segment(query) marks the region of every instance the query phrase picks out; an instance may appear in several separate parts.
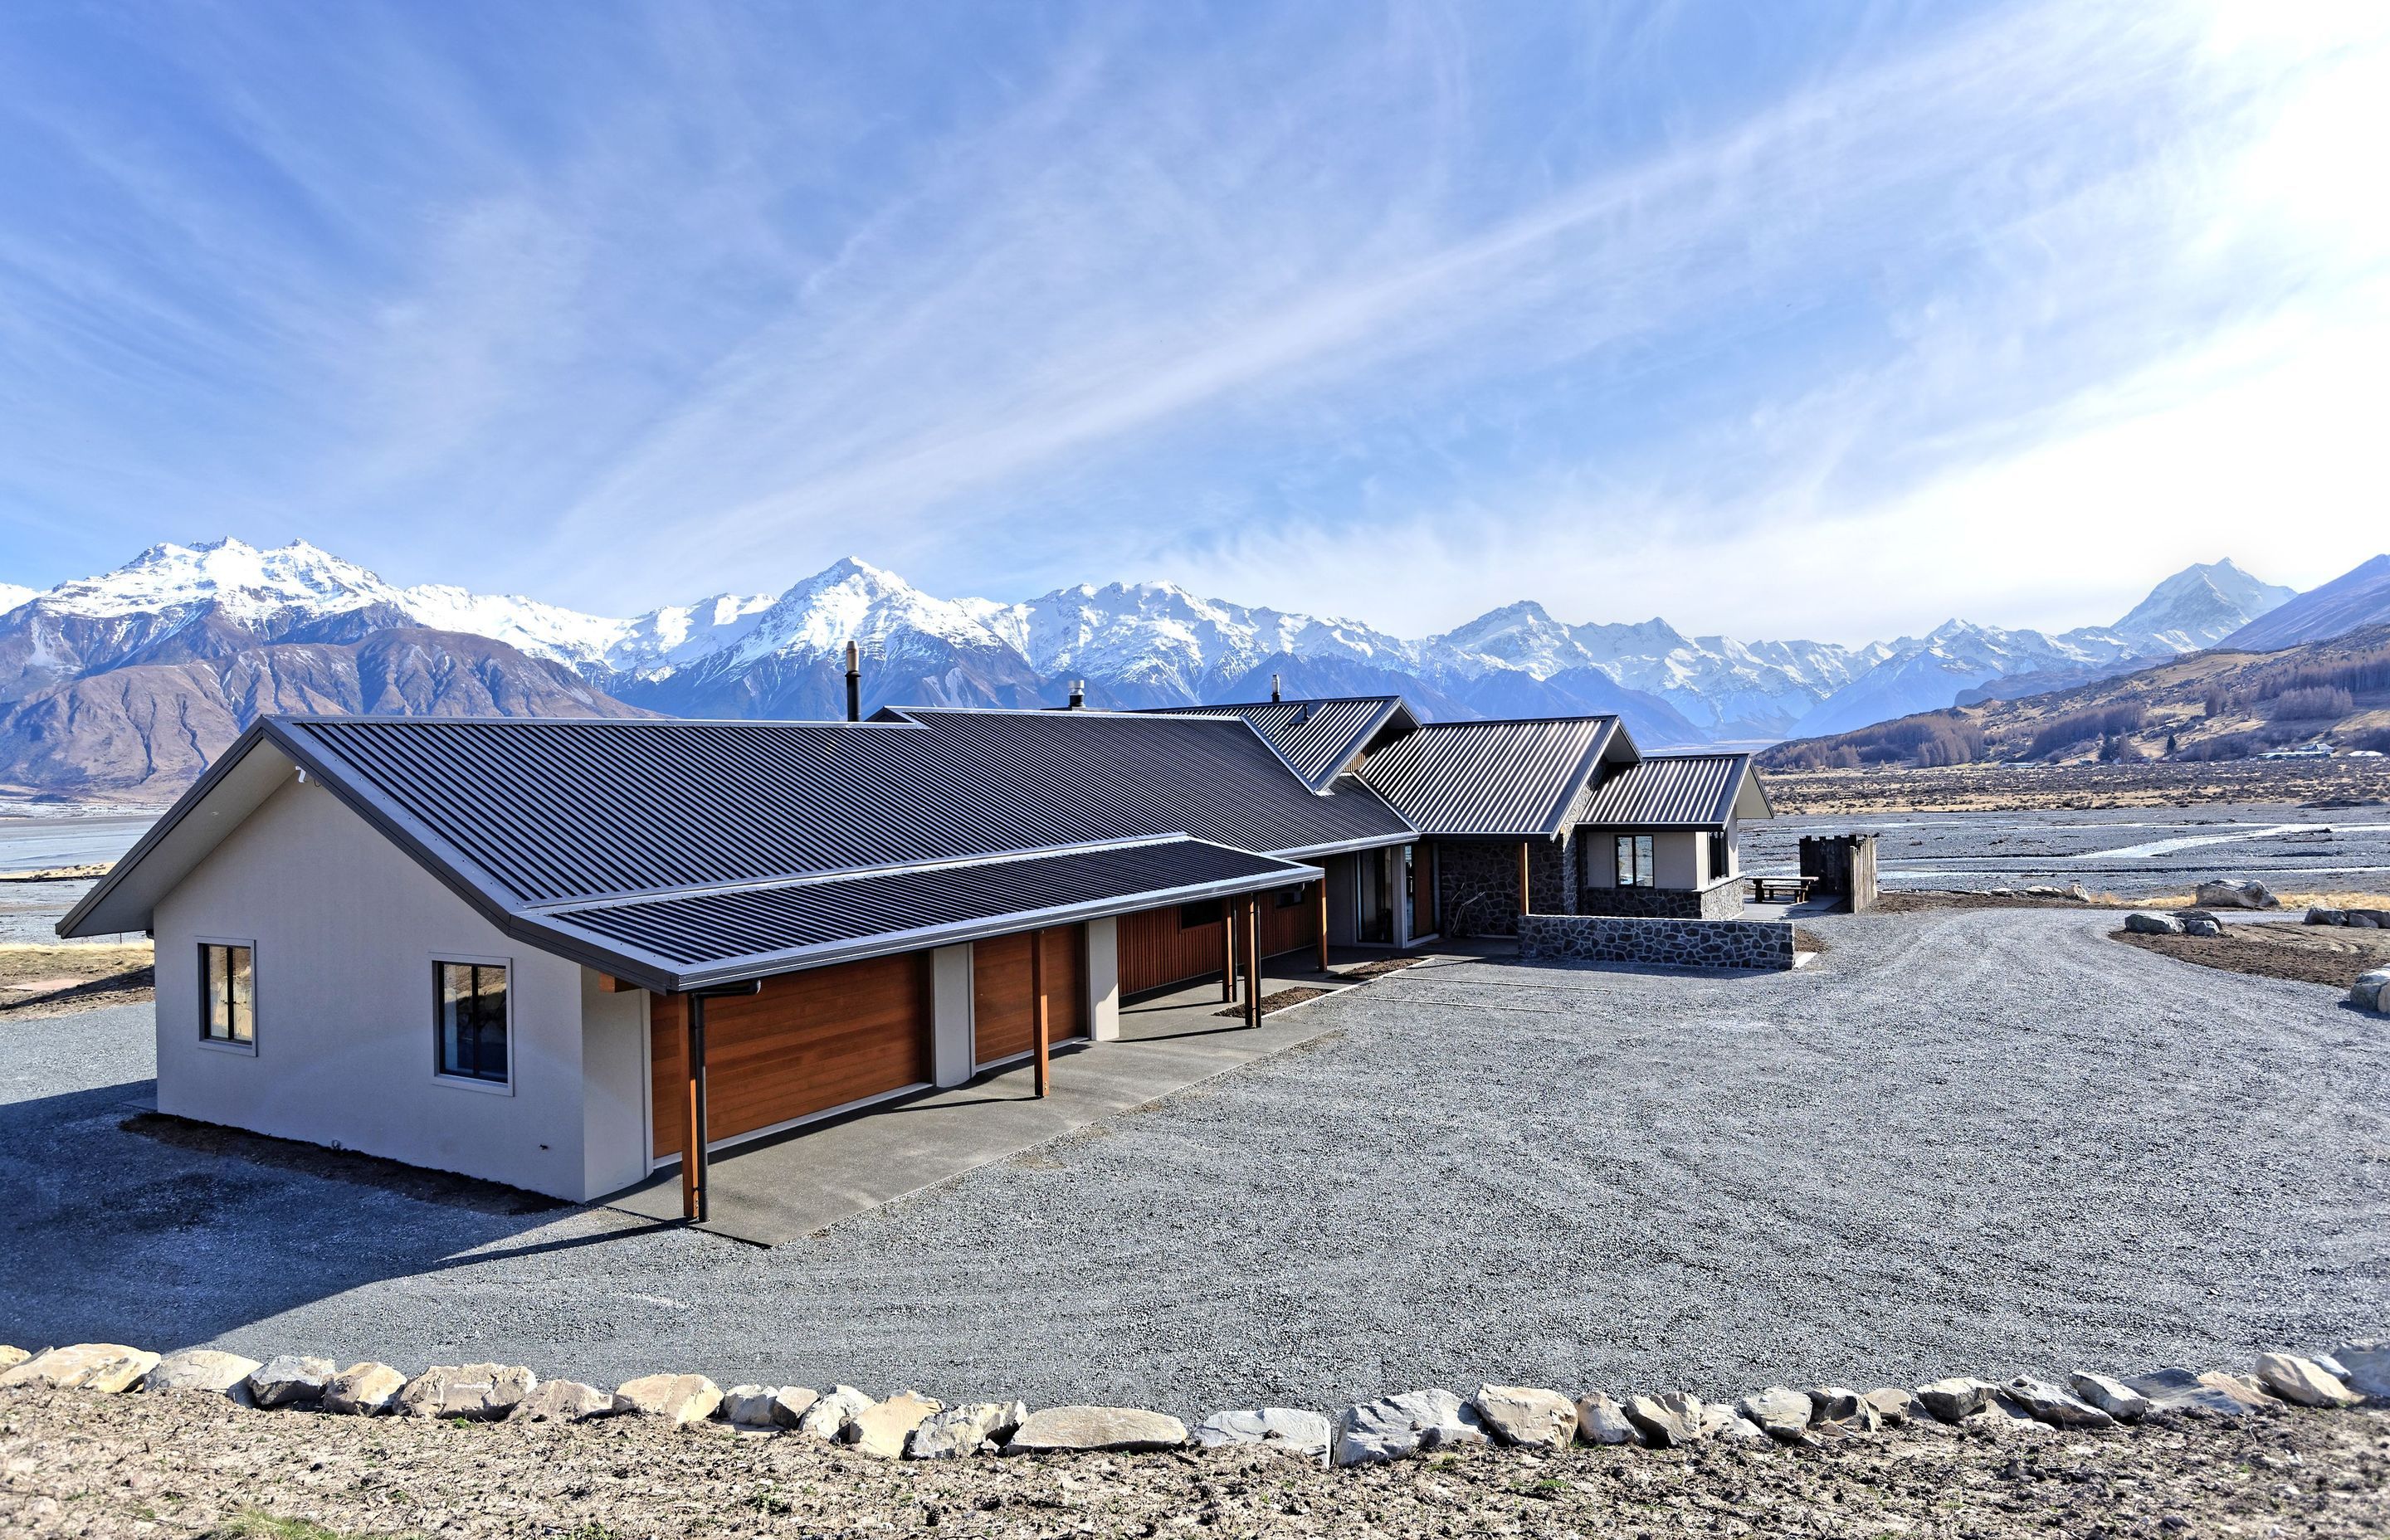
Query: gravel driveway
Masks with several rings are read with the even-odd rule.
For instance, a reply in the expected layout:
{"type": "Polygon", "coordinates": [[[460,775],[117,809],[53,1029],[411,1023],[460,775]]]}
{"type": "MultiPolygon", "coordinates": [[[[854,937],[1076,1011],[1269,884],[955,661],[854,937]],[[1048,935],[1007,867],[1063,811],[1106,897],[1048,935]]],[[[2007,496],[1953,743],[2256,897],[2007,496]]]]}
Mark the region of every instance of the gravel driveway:
{"type": "Polygon", "coordinates": [[[105,1012],[0,1027],[0,1342],[104,1339],[425,1362],[496,1357],[602,1383],[666,1367],[743,1380],[1150,1405],[1187,1413],[1256,1400],[1321,1406],[1425,1383],[1520,1382],[1735,1392],[1770,1381],[1911,1382],[1943,1374],[2221,1360],[2390,1327],[2390,1030],[2317,986],[2221,974],[2114,944],[2108,914],[1976,910],[1824,919],[1825,962],[1797,974],[1710,979],[1463,962],[1420,968],[1304,1008],[1331,1014],[1342,1033],[804,1241],[769,1251],[595,1210],[508,1218],[183,1150],[118,1129],[149,1070],[145,1010],[105,1012]]]}

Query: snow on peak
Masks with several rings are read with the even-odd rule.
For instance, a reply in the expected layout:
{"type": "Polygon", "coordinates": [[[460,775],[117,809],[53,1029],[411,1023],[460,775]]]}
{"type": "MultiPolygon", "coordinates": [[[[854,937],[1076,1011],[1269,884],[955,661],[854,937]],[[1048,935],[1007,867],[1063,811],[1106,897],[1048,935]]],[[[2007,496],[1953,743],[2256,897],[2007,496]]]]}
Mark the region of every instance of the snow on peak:
{"type": "Polygon", "coordinates": [[[2142,653],[2189,652],[2211,646],[2295,596],[2294,589],[2266,584],[2244,571],[2229,559],[2189,567],[2159,583],[2137,607],[2108,629],[2142,653]]]}
{"type": "Polygon", "coordinates": [[[260,548],[230,537],[192,546],[158,544],[112,571],[60,584],[43,597],[46,608],[87,618],[185,611],[212,603],[234,619],[251,623],[328,614],[396,600],[396,591],[368,570],[332,556],[301,540],[280,547],[260,548]]]}
{"type": "Polygon", "coordinates": [[[39,591],[23,585],[0,582],[0,614],[16,609],[38,596],[39,591]]]}
{"type": "Polygon", "coordinates": [[[756,614],[738,640],[724,650],[724,662],[736,667],[776,656],[802,659],[835,654],[851,639],[872,650],[884,650],[889,640],[906,631],[918,631],[962,648],[1001,648],[1007,644],[968,605],[932,597],[894,575],[853,558],[845,558],[787,590],[756,614]]]}

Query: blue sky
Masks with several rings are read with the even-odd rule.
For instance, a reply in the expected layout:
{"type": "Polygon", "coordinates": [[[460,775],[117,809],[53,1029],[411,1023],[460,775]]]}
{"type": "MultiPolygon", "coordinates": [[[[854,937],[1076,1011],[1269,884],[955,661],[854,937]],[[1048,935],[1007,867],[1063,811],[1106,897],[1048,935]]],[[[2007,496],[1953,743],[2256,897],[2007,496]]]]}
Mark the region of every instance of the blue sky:
{"type": "Polygon", "coordinates": [[[451,581],[618,613],[723,589],[770,590],[851,552],[940,593],[1014,598],[1070,582],[1150,579],[1419,634],[1524,597],[1572,621],[1667,617],[1686,631],[1854,639],[1923,630],[1949,615],[2050,627],[2114,618],[2165,571],[2227,554],[2270,580],[2312,585],[2390,544],[2380,425],[2390,342],[2390,6],[2252,4],[1147,5],[59,4],[29,0],[0,12],[0,579],[41,585],[109,566],[155,540],[307,538],[402,582],[451,581]]]}

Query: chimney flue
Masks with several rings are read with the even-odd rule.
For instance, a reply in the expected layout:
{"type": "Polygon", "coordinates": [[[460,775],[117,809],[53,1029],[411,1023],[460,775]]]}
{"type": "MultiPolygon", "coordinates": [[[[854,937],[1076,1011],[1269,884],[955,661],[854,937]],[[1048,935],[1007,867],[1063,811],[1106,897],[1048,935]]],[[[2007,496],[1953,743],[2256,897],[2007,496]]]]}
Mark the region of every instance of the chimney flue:
{"type": "Polygon", "coordinates": [[[861,686],[860,655],[858,645],[851,639],[845,646],[845,672],[847,721],[860,722],[861,686]]]}
{"type": "Polygon", "coordinates": [[[1280,674],[1273,673],[1271,686],[1271,700],[1276,703],[1281,700],[1280,674]]]}
{"type": "Polygon", "coordinates": [[[1074,711],[1085,709],[1085,680],[1073,680],[1071,685],[1068,699],[1068,709],[1074,711]]]}

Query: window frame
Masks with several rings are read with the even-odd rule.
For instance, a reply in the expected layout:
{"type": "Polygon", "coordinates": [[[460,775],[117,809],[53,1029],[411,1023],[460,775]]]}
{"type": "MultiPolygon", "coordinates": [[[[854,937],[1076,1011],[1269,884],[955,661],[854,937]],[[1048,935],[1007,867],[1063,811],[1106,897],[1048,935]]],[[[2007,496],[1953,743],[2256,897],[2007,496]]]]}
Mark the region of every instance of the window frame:
{"type": "Polygon", "coordinates": [[[214,935],[193,935],[197,963],[198,1043],[203,1049],[254,1058],[258,1052],[259,1007],[258,948],[254,939],[214,935]],[[212,947],[242,948],[250,954],[250,1036],[248,1040],[216,1037],[210,1033],[212,1001],[209,978],[207,951],[212,947]]]}
{"type": "Polygon", "coordinates": [[[513,957],[436,951],[430,955],[431,1050],[431,1079],[440,1085],[499,1096],[513,1097],[518,1062],[513,957]],[[503,969],[507,975],[504,1029],[507,1051],[507,1073],[504,1081],[447,1072],[443,1068],[444,1009],[443,969],[451,966],[503,969]]]}
{"type": "Polygon", "coordinates": [[[1656,889],[1656,838],[1651,834],[1620,833],[1615,836],[1613,868],[1613,885],[1618,888],[1656,889]]]}
{"type": "Polygon", "coordinates": [[[1225,922],[1228,917],[1227,904],[1223,898],[1187,901],[1178,905],[1178,929],[1183,931],[1225,922]]]}

